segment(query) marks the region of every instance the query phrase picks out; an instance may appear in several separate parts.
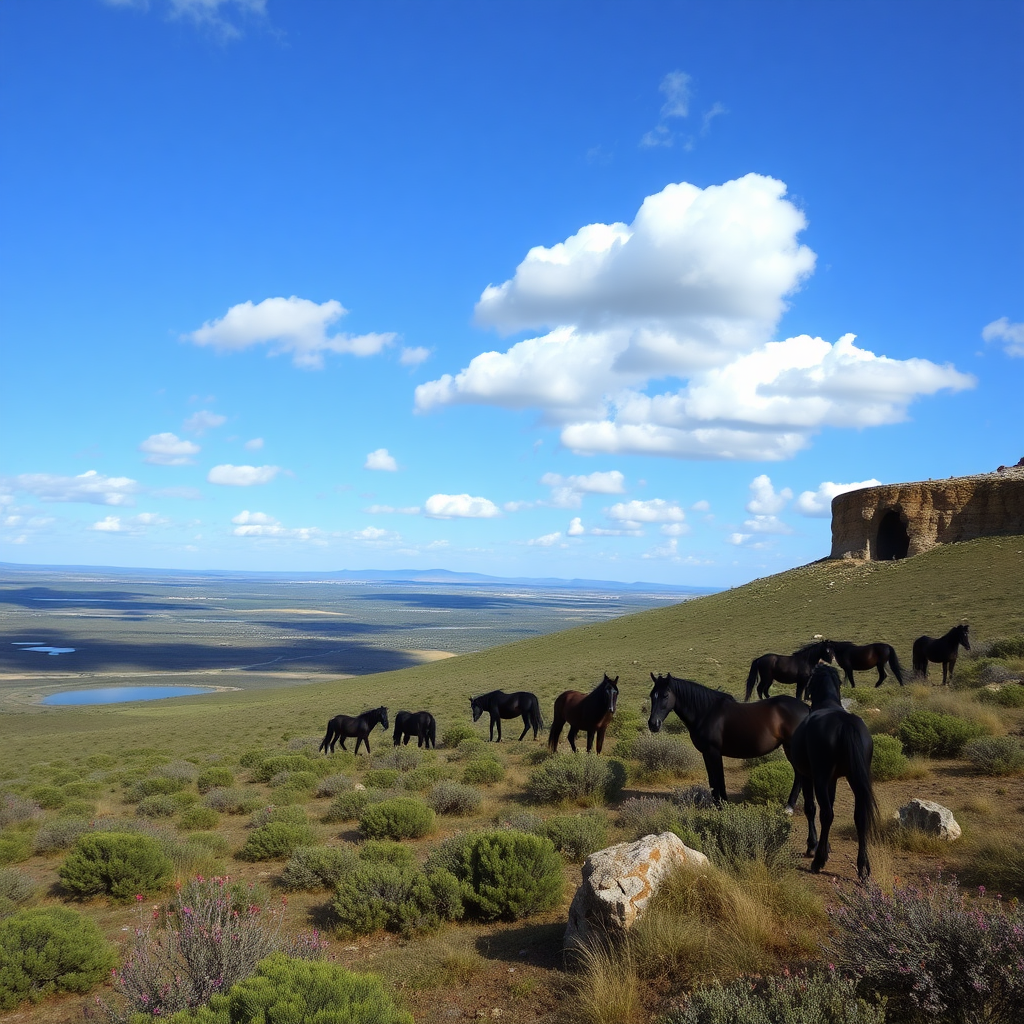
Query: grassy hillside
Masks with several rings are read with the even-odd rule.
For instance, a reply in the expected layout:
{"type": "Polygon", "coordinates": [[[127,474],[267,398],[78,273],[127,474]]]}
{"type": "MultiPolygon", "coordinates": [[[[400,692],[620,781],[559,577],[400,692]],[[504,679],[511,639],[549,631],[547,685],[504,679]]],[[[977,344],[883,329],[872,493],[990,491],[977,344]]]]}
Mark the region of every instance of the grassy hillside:
{"type": "Polygon", "coordinates": [[[606,671],[621,678],[622,700],[637,707],[650,689],[649,672],[672,671],[740,694],[751,658],[767,651],[788,653],[818,634],[865,643],[882,639],[893,644],[909,674],[911,642],[919,634],[941,635],[962,619],[971,623],[974,642],[1024,632],[1024,537],[1001,537],[944,547],[908,560],[891,563],[818,562],[700,599],[404,670],[320,684],[109,707],[50,709],[8,706],[0,716],[0,769],[8,778],[33,762],[73,754],[143,749],[176,755],[233,750],[323,731],[327,718],[384,703],[392,709],[432,709],[442,730],[449,721],[468,721],[468,697],[490,688],[537,691],[547,717],[554,697],[566,688],[591,689],[606,671]]]}

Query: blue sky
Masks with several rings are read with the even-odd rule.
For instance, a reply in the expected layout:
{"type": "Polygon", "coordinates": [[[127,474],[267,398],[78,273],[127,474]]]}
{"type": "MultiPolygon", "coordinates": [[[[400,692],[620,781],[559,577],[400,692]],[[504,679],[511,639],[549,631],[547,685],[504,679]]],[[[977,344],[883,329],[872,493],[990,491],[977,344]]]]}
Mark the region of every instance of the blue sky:
{"type": "Polygon", "coordinates": [[[1020,187],[1024,134],[1018,58],[1024,47],[1024,4],[999,2],[315,3],[298,0],[72,0],[54,5],[12,0],[0,7],[2,57],[0,559],[14,562],[237,569],[445,568],[486,573],[731,585],[828,554],[828,501],[839,486],[987,472],[1024,456],[1024,191],[1020,187]]]}

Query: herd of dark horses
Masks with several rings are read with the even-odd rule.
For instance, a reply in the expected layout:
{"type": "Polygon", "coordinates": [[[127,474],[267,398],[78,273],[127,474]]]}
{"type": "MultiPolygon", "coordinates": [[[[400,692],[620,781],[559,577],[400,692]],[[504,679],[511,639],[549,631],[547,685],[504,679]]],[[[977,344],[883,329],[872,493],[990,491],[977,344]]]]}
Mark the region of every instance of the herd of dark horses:
{"type": "MultiPolygon", "coordinates": [[[[752,661],[743,703],[723,691],[670,675],[651,676],[649,730],[657,733],[673,710],[685,725],[694,746],[703,757],[713,798],[719,803],[727,802],[723,758],[754,758],[782,747],[796,777],[785,808],[791,815],[802,792],[808,827],[806,856],[812,858],[811,871],[819,872],[827,861],[838,778],[846,778],[854,796],[854,818],[858,839],[857,870],[862,879],[871,874],[866,841],[878,818],[870,771],[874,744],[864,720],[843,708],[838,664],[853,687],[855,670],[878,668],[877,688],[886,679],[886,664],[902,686],[902,671],[895,651],[888,643],[857,644],[820,639],[789,655],[765,654],[752,661]],[[774,681],[796,684],[796,697],[769,695],[774,681]],[[756,683],[759,701],[748,703],[756,683]],[[820,835],[815,824],[816,812],[820,820],[820,835]]],[[[586,731],[588,752],[602,753],[605,733],[615,714],[619,692],[618,679],[607,676],[588,694],[570,689],[557,697],[547,745],[555,753],[564,727],[569,725],[568,743],[575,754],[577,733],[586,731]]],[[[490,739],[502,742],[501,720],[523,718],[521,742],[532,728],[535,741],[544,725],[537,696],[527,691],[511,693],[495,690],[469,700],[474,723],[487,711],[490,719],[490,739]]],[[[951,682],[960,645],[970,651],[968,625],[957,625],[941,638],[920,637],[913,643],[913,667],[926,677],[929,662],[943,664],[943,685],[951,682]]],[[[357,754],[361,744],[370,752],[368,737],[374,726],[390,727],[386,706],[355,716],[338,715],[330,720],[319,750],[333,754],[336,742],[355,737],[357,754]]],[[[415,734],[418,748],[436,745],[436,724],[432,713],[399,711],[395,716],[394,745],[407,744],[415,734]]]]}

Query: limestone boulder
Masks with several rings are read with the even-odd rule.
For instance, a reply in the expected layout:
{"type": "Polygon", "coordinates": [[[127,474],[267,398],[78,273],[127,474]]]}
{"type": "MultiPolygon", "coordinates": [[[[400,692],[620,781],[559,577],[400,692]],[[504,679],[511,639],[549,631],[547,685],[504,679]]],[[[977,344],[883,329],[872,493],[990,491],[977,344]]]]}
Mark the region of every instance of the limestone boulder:
{"type": "Polygon", "coordinates": [[[674,833],[666,832],[658,835],[648,835],[634,842],[618,844],[590,855],[583,865],[583,880],[572,901],[564,942],[566,948],[583,944],[594,934],[611,937],[625,933],[643,912],[664,879],[678,867],[709,865],[704,853],[688,848],[674,833]]]}
{"type": "Polygon", "coordinates": [[[894,816],[904,828],[912,828],[949,841],[953,841],[961,837],[961,829],[949,808],[932,801],[920,799],[914,799],[901,808],[894,816]]]}

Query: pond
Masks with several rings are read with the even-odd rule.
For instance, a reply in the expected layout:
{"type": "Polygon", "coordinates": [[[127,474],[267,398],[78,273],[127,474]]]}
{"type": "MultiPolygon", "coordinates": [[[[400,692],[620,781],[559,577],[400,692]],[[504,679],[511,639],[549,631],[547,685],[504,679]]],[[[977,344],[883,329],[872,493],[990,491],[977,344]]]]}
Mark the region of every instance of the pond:
{"type": "Polygon", "coordinates": [[[216,692],[216,687],[184,686],[129,686],[82,690],[66,691],[49,695],[40,702],[44,705],[53,706],[88,705],[154,700],[174,697],[216,692]]]}

